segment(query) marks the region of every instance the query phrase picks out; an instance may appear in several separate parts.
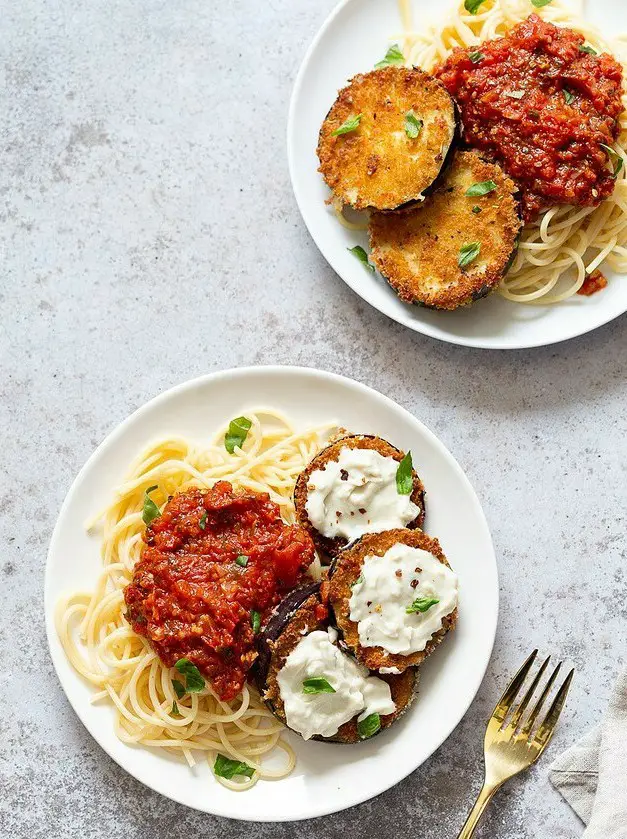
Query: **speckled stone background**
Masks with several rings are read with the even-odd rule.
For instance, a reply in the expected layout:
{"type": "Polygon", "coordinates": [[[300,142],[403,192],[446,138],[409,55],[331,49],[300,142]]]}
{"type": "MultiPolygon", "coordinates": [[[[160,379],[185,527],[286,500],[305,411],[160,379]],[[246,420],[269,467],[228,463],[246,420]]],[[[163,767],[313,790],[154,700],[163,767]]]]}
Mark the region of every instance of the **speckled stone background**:
{"type": "Polygon", "coordinates": [[[581,826],[546,780],[550,758],[599,720],[626,648],[625,510],[627,505],[625,366],[627,322],[624,318],[586,337],[549,349],[506,354],[464,350],[415,335],[372,310],[345,287],[320,256],[299,217],[288,179],[284,136],[289,94],[303,51],[335,1],[95,0],[2,0],[0,7],[0,247],[0,423],[3,459],[0,511],[0,834],[8,839],[226,837],[364,837],[372,835],[454,838],[480,783],[482,726],[503,683],[534,645],[569,659],[579,670],[565,716],[546,760],[500,792],[479,835],[507,839],[555,839],[580,835],[581,826]],[[502,607],[494,655],[478,697],[463,722],[435,756],[397,788],[354,810],[309,823],[252,827],[195,813],[153,794],[119,769],[87,734],[64,698],[48,657],[42,618],[43,571],[48,543],[63,496],[88,454],[118,422],[156,393],[198,374],[232,366],[278,362],[304,364],[351,375],[399,401],[435,431],[463,465],[485,505],[500,563],[502,607]]]}

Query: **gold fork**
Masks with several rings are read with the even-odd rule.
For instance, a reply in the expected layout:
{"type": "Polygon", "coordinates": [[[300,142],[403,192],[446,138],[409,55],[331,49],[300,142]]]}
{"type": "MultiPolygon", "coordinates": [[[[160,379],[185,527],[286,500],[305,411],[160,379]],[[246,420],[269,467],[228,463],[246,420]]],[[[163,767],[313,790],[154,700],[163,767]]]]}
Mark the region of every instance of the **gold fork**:
{"type": "Polygon", "coordinates": [[[484,784],[461,832],[458,839],[470,839],[485,808],[497,790],[509,779],[534,763],[541,755],[551,739],[564,704],[574,673],[572,669],[559,689],[547,713],[535,732],[534,725],[560,670],[562,662],[557,665],[528,717],[523,722],[523,716],[549,663],[550,655],[543,663],[518,706],[514,706],[515,700],[527,677],[539,651],[535,649],[516,674],[498,702],[488,723],[484,742],[485,768],[484,784]],[[505,722],[512,711],[511,719],[505,722]]]}

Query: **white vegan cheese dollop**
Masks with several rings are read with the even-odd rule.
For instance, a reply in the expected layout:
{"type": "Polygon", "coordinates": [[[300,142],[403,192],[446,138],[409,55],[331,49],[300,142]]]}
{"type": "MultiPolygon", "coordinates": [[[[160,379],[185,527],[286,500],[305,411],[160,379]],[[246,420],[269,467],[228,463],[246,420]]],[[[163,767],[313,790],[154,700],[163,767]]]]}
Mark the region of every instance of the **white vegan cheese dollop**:
{"type": "Polygon", "coordinates": [[[302,735],[306,740],[316,735],[326,737],[334,736],[342,725],[359,713],[359,721],[376,712],[382,715],[393,713],[395,709],[389,685],[381,679],[372,676],[336,645],[337,633],[332,627],[326,631],[317,630],[305,636],[290,653],[276,676],[288,726],[302,735]],[[307,694],[303,692],[303,681],[312,677],[323,677],[335,689],[335,693],[307,694]]]}
{"type": "Polygon", "coordinates": [[[458,578],[452,570],[427,551],[397,543],[380,556],[365,556],[358,582],[353,586],[349,603],[350,619],[357,623],[360,644],[364,647],[381,647],[389,653],[406,655],[424,650],[429,640],[442,626],[443,618],[453,612],[458,603],[458,578]],[[407,613],[407,608],[418,598],[431,598],[440,601],[423,612],[407,613]]]}
{"type": "Polygon", "coordinates": [[[342,537],[350,542],[365,534],[404,527],[420,514],[420,507],[411,501],[410,495],[398,494],[396,476],[399,462],[392,457],[385,457],[375,450],[345,447],[340,450],[338,461],[328,461],[323,469],[313,471],[307,485],[306,511],[313,526],[326,538],[342,537]]]}

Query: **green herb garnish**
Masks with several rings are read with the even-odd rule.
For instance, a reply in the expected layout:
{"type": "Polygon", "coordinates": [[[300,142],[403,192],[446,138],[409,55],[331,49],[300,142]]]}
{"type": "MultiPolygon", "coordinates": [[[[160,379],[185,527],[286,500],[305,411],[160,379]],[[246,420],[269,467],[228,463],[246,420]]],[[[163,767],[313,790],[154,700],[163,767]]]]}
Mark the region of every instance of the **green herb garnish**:
{"type": "Polygon", "coordinates": [[[207,511],[203,509],[203,512],[201,516],[199,521],[199,525],[202,530],[205,530],[206,526],[207,518],[207,511]]]}
{"type": "Polygon", "coordinates": [[[479,51],[474,51],[470,53],[469,54],[469,58],[472,63],[475,64],[479,63],[484,57],[483,53],[479,51]]]}
{"type": "Polygon", "coordinates": [[[224,439],[225,449],[232,455],[236,447],[241,448],[253,423],[248,418],[241,416],[231,421],[224,439]]]}
{"type": "Polygon", "coordinates": [[[310,677],[303,680],[303,694],[335,693],[336,691],[324,677],[310,677]]]}
{"type": "Polygon", "coordinates": [[[460,249],[458,260],[458,265],[462,268],[466,267],[476,259],[480,252],[481,246],[479,242],[474,242],[463,245],[460,249]]]}
{"type": "Polygon", "coordinates": [[[358,258],[360,262],[372,272],[375,270],[373,265],[369,262],[367,253],[362,246],[358,245],[347,249],[358,258]]]}
{"type": "Polygon", "coordinates": [[[424,613],[434,605],[438,604],[440,601],[436,598],[416,598],[410,606],[406,607],[406,614],[419,613],[417,612],[424,613]]]}
{"type": "Polygon", "coordinates": [[[248,563],[249,557],[245,555],[240,555],[235,559],[235,563],[239,566],[242,567],[246,567],[248,563]]]}
{"type": "Polygon", "coordinates": [[[369,738],[378,732],[381,727],[381,721],[379,713],[376,712],[369,715],[364,719],[358,722],[357,728],[360,739],[365,739],[369,738]]]}
{"type": "Polygon", "coordinates": [[[398,44],[392,44],[387,51],[384,59],[375,64],[375,68],[378,69],[388,66],[395,65],[401,65],[405,63],[405,58],[398,44]]]}
{"type": "Polygon", "coordinates": [[[172,682],[173,687],[178,699],[182,699],[186,692],[184,685],[178,679],[173,679],[172,682]]]}
{"type": "Polygon", "coordinates": [[[172,708],[172,714],[180,715],[179,714],[179,710],[176,701],[173,701],[172,708]]]}
{"type": "Polygon", "coordinates": [[[478,214],[482,212],[482,208],[476,205],[472,207],[472,210],[473,214],[478,214]]]}
{"type": "Polygon", "coordinates": [[[360,574],[356,580],[351,584],[351,588],[355,587],[355,586],[364,582],[364,577],[363,573],[360,573],[360,574]]]}
{"type": "Polygon", "coordinates": [[[354,116],[350,116],[342,125],[332,132],[332,136],[337,136],[347,134],[357,129],[360,123],[363,114],[359,114],[354,116]]]}
{"type": "Polygon", "coordinates": [[[251,622],[251,626],[255,635],[259,632],[261,624],[261,617],[259,612],[252,610],[250,618],[251,622]]]}
{"type": "Polygon", "coordinates": [[[157,484],[146,489],[144,496],[142,518],[143,521],[146,526],[150,525],[153,520],[161,515],[159,508],[149,496],[149,494],[158,488],[157,484]]]}
{"type": "Polygon", "coordinates": [[[205,681],[197,667],[187,658],[181,658],[175,663],[175,667],[186,679],[186,688],[188,693],[199,692],[205,688],[205,681]]]}
{"type": "Polygon", "coordinates": [[[485,0],[465,0],[464,5],[465,10],[472,14],[476,14],[479,8],[485,0]]]}
{"type": "Polygon", "coordinates": [[[487,195],[497,189],[497,184],[491,180],[473,183],[466,191],[465,195],[472,197],[487,195]]]}
{"type": "Polygon", "coordinates": [[[412,461],[411,450],[402,458],[396,472],[396,481],[397,491],[399,495],[411,495],[413,488],[412,461]]]}
{"type": "Polygon", "coordinates": [[[613,177],[616,178],[618,174],[621,170],[623,165],[623,158],[611,147],[605,144],[601,143],[600,145],[606,152],[613,166],[613,177]]]}
{"type": "Polygon", "coordinates": [[[531,0],[531,4],[536,8],[541,8],[547,5],[552,1],[550,0],[531,0]]]}
{"type": "Polygon", "coordinates": [[[229,780],[236,776],[252,777],[254,773],[254,769],[243,762],[230,759],[219,752],[216,758],[213,769],[215,775],[229,780]]]}
{"type": "Polygon", "coordinates": [[[411,109],[407,114],[406,112],[404,126],[405,132],[408,138],[412,139],[416,139],[420,133],[424,124],[422,120],[417,118],[411,109]]]}
{"type": "Polygon", "coordinates": [[[567,104],[571,105],[575,98],[573,93],[566,89],[563,89],[563,94],[566,104],[567,104]]]}
{"type": "Polygon", "coordinates": [[[583,44],[585,45],[580,45],[578,48],[579,52],[580,52],[592,55],[596,55],[598,54],[596,50],[594,50],[591,46],[587,45],[583,44]]]}

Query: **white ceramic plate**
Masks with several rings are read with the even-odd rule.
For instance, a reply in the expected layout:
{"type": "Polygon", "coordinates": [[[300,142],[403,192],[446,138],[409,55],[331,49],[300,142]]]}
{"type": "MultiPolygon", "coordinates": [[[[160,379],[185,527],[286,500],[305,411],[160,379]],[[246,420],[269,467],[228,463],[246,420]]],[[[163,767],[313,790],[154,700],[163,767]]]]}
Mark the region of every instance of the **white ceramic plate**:
{"type": "Polygon", "coordinates": [[[456,727],[472,701],[484,675],[493,646],[498,612],[497,570],[489,531],[477,497],[459,465],[432,433],[403,408],[369,388],[345,378],[304,368],[264,367],[232,370],[193,380],[160,395],[129,417],[103,442],[80,471],[62,507],[49,550],[45,591],[46,624],[51,653],[61,684],[80,719],[98,743],[124,769],[151,788],[183,804],[220,816],[253,821],[282,821],[315,817],[347,808],[383,792],[421,765],[456,727]],[[427,490],[427,532],[439,536],[448,559],[460,578],[459,627],[423,667],[418,700],[398,724],[370,741],[351,746],[302,741],[297,735],[289,735],[298,755],[297,766],[292,775],[278,782],[260,782],[248,792],[233,792],[216,783],[205,763],[194,770],[145,747],[126,746],[114,735],[112,710],[104,704],[90,705],[91,688],[71,669],[56,635],[53,619],[54,604],[65,590],[92,589],[100,568],[99,538],[86,535],[82,523],[109,502],[111,490],[119,483],[138,450],[155,437],[179,433],[201,441],[226,420],[259,406],[278,408],[291,416],[298,427],[332,420],[353,431],[378,434],[411,453],[427,490]]]}
{"type": "MultiPolygon", "coordinates": [[[[382,58],[391,42],[399,41],[402,29],[397,0],[343,0],[323,25],[306,54],[296,80],[290,106],[287,141],[291,180],[300,210],[311,235],[325,258],[344,281],[359,295],[378,310],[411,329],[451,343],[484,348],[511,349],[547,345],[589,332],[627,311],[627,279],[604,270],[610,281],[605,291],[588,298],[580,296],[555,306],[531,306],[512,303],[495,294],[468,308],[449,313],[431,311],[402,303],[379,274],[370,274],[346,248],[359,244],[369,251],[367,233],[347,230],[338,222],[332,209],[324,204],[330,193],[317,169],[319,164],[316,153],[319,129],[340,88],[356,73],[369,70],[382,58]]],[[[627,4],[622,0],[597,0],[587,4],[586,17],[604,33],[627,32],[627,4]]],[[[414,28],[443,15],[453,5],[452,0],[422,0],[414,3],[414,28]]]]}

